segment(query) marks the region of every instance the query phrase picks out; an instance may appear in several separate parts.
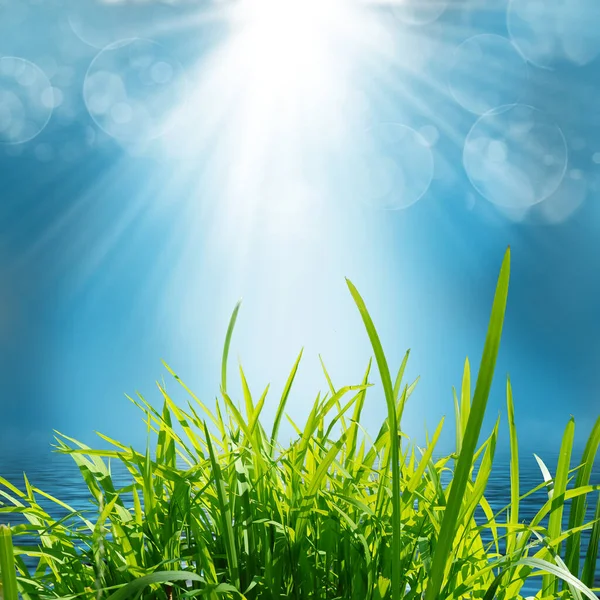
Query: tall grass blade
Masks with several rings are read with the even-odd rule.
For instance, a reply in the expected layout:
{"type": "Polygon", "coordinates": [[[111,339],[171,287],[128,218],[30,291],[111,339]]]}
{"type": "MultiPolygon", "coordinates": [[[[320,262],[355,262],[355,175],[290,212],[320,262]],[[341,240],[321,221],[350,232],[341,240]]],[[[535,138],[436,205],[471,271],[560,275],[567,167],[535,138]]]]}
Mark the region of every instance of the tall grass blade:
{"type": "Polygon", "coordinates": [[[204,430],[210,458],[212,473],[217,495],[221,524],[221,529],[227,557],[228,569],[231,580],[237,589],[240,589],[239,569],[237,553],[232,523],[232,518],[230,502],[227,496],[227,492],[223,478],[220,465],[216,457],[210,434],[205,423],[204,430]]]}
{"type": "MultiPolygon", "coordinates": [[[[519,461],[518,440],[514,412],[513,394],[510,379],[507,379],[507,407],[509,431],[510,443],[510,465],[511,497],[509,520],[510,525],[515,528],[519,522],[520,489],[519,472],[519,461]]],[[[516,542],[516,529],[513,529],[508,535],[507,540],[507,554],[510,554],[516,542]]]]}
{"type": "MultiPolygon", "coordinates": [[[[554,487],[552,505],[548,525],[548,536],[550,540],[558,538],[561,534],[562,520],[564,509],[564,496],[567,487],[572,449],[574,439],[575,423],[572,416],[565,429],[561,445],[554,483],[554,487]]],[[[558,591],[558,580],[550,574],[544,577],[542,586],[545,593],[552,595],[556,595],[558,591]]],[[[560,554],[560,547],[556,550],[560,554]]]]}
{"type": "Polygon", "coordinates": [[[396,406],[396,400],[389,368],[379,336],[364,301],[355,286],[347,279],[347,285],[358,308],[367,331],[375,356],[383,386],[388,412],[388,420],[390,435],[390,440],[392,471],[392,566],[391,570],[392,600],[399,600],[403,594],[401,587],[400,537],[401,533],[401,499],[399,453],[399,425],[397,421],[396,406]]]}
{"type": "Polygon", "coordinates": [[[510,274],[510,249],[508,249],[502,265],[494,299],[488,331],[476,384],[474,396],[459,458],[457,463],[447,504],[432,561],[431,574],[425,594],[425,600],[437,600],[443,585],[447,563],[450,557],[463,497],[469,477],[473,459],[485,412],[500,344],[508,293],[510,274]]]}
{"type": "Polygon", "coordinates": [[[303,353],[303,350],[301,350],[294,364],[286,382],[277,410],[273,426],[270,440],[270,444],[272,456],[274,456],[277,439],[280,425],[294,380],[296,376],[303,353]]]}
{"type": "Polygon", "coordinates": [[[10,528],[4,525],[0,525],[0,596],[5,600],[18,600],[18,592],[16,574],[16,567],[13,550],[12,537],[10,528]]]}
{"type": "MultiPolygon", "coordinates": [[[[589,484],[592,471],[600,442],[600,416],[596,421],[593,427],[583,452],[577,477],[575,487],[578,488],[586,486],[589,484]]],[[[566,549],[565,562],[571,573],[578,577],[580,564],[581,534],[578,532],[568,538],[566,544],[566,549]]],[[[583,525],[585,521],[585,516],[587,503],[585,495],[576,498],[572,501],[569,518],[568,529],[574,529],[583,525]]]]}
{"type": "Polygon", "coordinates": [[[600,543],[600,494],[599,492],[594,517],[594,523],[588,544],[582,574],[582,582],[589,587],[593,587],[595,583],[596,567],[599,555],[600,543]]]}
{"type": "Polygon", "coordinates": [[[242,300],[239,300],[234,309],[228,326],[222,355],[221,374],[221,387],[224,392],[227,393],[227,364],[231,341],[236,322],[241,305],[242,300]]]}
{"type": "Polygon", "coordinates": [[[461,390],[461,424],[463,432],[466,430],[471,406],[471,383],[470,364],[468,358],[465,361],[463,378],[461,390]]]}

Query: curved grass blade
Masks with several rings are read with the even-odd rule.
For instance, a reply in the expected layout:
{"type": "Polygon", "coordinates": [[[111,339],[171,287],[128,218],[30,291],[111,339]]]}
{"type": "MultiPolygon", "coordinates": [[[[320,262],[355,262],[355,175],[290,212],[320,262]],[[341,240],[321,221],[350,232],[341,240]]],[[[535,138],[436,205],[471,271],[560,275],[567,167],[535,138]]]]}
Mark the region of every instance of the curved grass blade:
{"type": "Polygon", "coordinates": [[[545,484],[547,488],[547,492],[549,500],[553,499],[554,491],[554,480],[549,470],[543,460],[536,454],[533,455],[539,467],[543,477],[545,484]]]}
{"type": "Polygon", "coordinates": [[[543,573],[547,573],[554,577],[562,580],[569,585],[572,586],[591,600],[597,600],[597,597],[592,590],[578,579],[566,569],[544,560],[536,558],[522,558],[517,563],[534,568],[543,573]]]}
{"type": "Polygon", "coordinates": [[[469,417],[447,504],[432,561],[431,574],[425,594],[425,600],[437,600],[443,583],[447,564],[451,554],[463,497],[471,471],[472,463],[486,408],[500,343],[507,301],[510,273],[510,247],[504,257],[496,290],[489,326],[469,417]]]}
{"type": "Polygon", "coordinates": [[[230,346],[231,341],[235,325],[242,301],[240,299],[234,308],[228,327],[223,350],[221,369],[221,387],[224,392],[227,393],[227,365],[230,346]]]}
{"type": "Polygon", "coordinates": [[[399,441],[398,437],[399,425],[397,421],[396,400],[389,368],[379,336],[364,301],[355,286],[346,278],[347,285],[360,313],[374,351],[384,391],[388,412],[388,421],[390,433],[390,440],[392,471],[392,567],[391,571],[392,591],[391,600],[398,600],[402,597],[401,580],[402,574],[400,568],[401,504],[399,455],[399,441]]]}
{"type": "Polygon", "coordinates": [[[410,349],[406,351],[398,371],[396,377],[394,385],[394,398],[398,401],[400,394],[401,385],[403,380],[405,371],[408,361],[410,354],[410,349]]]}
{"type": "Polygon", "coordinates": [[[532,569],[537,569],[538,573],[547,573],[564,581],[569,587],[574,597],[580,596],[582,594],[591,600],[597,600],[597,597],[591,589],[575,577],[566,567],[563,563],[559,566],[541,559],[525,557],[518,560],[503,568],[493,581],[483,597],[483,600],[494,600],[503,578],[509,570],[517,566],[526,566],[532,569]]]}
{"type": "Polygon", "coordinates": [[[303,350],[301,350],[292,368],[292,370],[287,380],[279,403],[274,422],[270,440],[271,452],[274,456],[275,446],[282,417],[284,413],[288,398],[303,354],[303,350]]]}

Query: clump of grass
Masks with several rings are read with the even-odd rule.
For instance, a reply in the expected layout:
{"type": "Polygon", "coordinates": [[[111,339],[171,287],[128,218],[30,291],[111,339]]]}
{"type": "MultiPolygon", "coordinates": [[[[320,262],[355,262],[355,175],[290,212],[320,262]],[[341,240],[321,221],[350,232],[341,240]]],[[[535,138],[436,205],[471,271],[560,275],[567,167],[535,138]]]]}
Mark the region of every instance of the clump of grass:
{"type": "MultiPolygon", "coordinates": [[[[501,270],[480,367],[472,393],[470,363],[466,361],[460,395],[455,395],[456,450],[451,456],[436,457],[443,420],[424,448],[414,447],[401,431],[402,413],[416,383],[403,383],[408,352],[394,378],[367,307],[353,284],[347,282],[371,341],[387,405],[387,417],[372,442],[362,432],[360,421],[374,373],[370,363],[359,383],[336,389],[325,370],[329,392],[317,395],[303,429],[292,423],[298,436],[284,448],[278,443],[278,433],[301,357],[295,362],[279,401],[270,432],[261,416],[269,389],[253,396],[240,366],[242,397],[239,403],[230,396],[227,381],[228,352],[239,305],[233,313],[223,352],[221,393],[213,411],[195,396],[170,368],[166,369],[190,396],[186,407],[175,403],[164,384],[157,384],[164,403],[159,411],[140,396],[131,400],[143,411],[150,430],[157,436],[153,450],[139,451],[102,435],[111,450],[95,450],[58,433],[57,450],[71,455],[80,470],[95,508],[93,518],[25,482],[25,492],[0,477],[0,493],[6,502],[1,512],[20,514],[28,522],[11,530],[16,537],[35,535],[37,548],[16,545],[14,569],[9,551],[0,551],[5,590],[16,585],[23,599],[79,598],[119,600],[134,598],[169,600],[197,597],[312,600],[430,600],[472,598],[509,600],[520,598],[527,578],[543,575],[543,586],[537,598],[596,598],[593,588],[600,533],[600,500],[594,520],[586,523],[586,502],[599,489],[589,481],[600,438],[600,418],[591,433],[573,486],[568,487],[575,423],[568,422],[554,476],[544,464],[548,481],[522,495],[519,485],[518,445],[511,385],[507,381],[507,403],[511,453],[510,506],[494,513],[485,494],[494,459],[499,423],[481,443],[480,435],[500,341],[509,285],[510,255],[507,251],[501,270]],[[527,523],[519,512],[522,499],[547,486],[549,499],[527,523]],[[119,489],[109,467],[110,460],[119,462],[130,474],[130,484],[119,489]],[[41,499],[55,503],[67,516],[54,519],[40,504],[41,499]],[[591,528],[591,540],[581,565],[581,532],[591,528]]],[[[2,529],[0,542],[10,540],[2,529]]]]}
{"type": "Polygon", "coordinates": [[[9,528],[0,524],[0,599],[7,600],[18,600],[17,584],[11,532],[9,528]]]}

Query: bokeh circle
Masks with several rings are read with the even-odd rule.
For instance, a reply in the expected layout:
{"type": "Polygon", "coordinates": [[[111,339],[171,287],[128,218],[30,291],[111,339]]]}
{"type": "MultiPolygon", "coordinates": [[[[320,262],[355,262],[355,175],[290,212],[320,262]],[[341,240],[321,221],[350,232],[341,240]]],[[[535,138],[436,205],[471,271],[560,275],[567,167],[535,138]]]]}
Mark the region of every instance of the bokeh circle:
{"type": "Polygon", "coordinates": [[[451,93],[457,102],[468,111],[481,115],[497,107],[518,102],[528,79],[527,63],[509,39],[493,34],[480,34],[469,38],[457,47],[448,80],[451,93]]]}
{"type": "Polygon", "coordinates": [[[153,31],[160,30],[164,23],[174,18],[175,10],[181,3],[170,0],[155,0],[151,2],[140,1],[90,0],[63,0],[68,25],[73,34],[83,43],[100,50],[123,39],[128,39],[136,37],[142,38],[151,35],[153,31]]]}
{"type": "Polygon", "coordinates": [[[395,0],[390,7],[394,16],[404,23],[411,25],[426,25],[434,22],[444,13],[449,4],[449,0],[395,0]]]}
{"type": "Polygon", "coordinates": [[[398,210],[407,208],[417,202],[428,190],[433,177],[434,165],[432,152],[428,141],[420,134],[407,126],[397,123],[381,123],[365,131],[359,146],[359,158],[356,171],[352,174],[357,179],[360,196],[369,207],[387,210],[398,210]]]}
{"type": "Polygon", "coordinates": [[[511,208],[528,208],[544,200],[554,193],[563,179],[566,171],[568,154],[565,138],[560,128],[543,112],[533,107],[521,104],[514,104],[500,107],[485,114],[474,124],[466,139],[463,154],[463,163],[470,181],[480,194],[496,205],[511,208]]]}
{"type": "Polygon", "coordinates": [[[600,55],[600,3],[596,0],[510,0],[507,12],[507,26],[511,38],[526,59],[534,65],[544,68],[553,68],[557,63],[567,60],[580,65],[586,64],[600,55]]]}
{"type": "Polygon", "coordinates": [[[172,112],[185,101],[185,81],[183,68],[179,62],[171,56],[163,46],[153,41],[138,39],[130,39],[108,46],[96,56],[89,68],[84,81],[84,99],[89,113],[98,126],[112,137],[131,142],[149,141],[159,137],[172,127],[172,112]]]}
{"type": "Polygon", "coordinates": [[[47,102],[48,94],[52,94],[52,87],[47,77],[39,67],[27,60],[17,57],[1,57],[0,62],[0,143],[7,144],[17,144],[27,142],[33,139],[45,128],[51,117],[53,106],[47,102]]]}
{"type": "Polygon", "coordinates": [[[588,63],[597,58],[600,53],[600,2],[596,0],[564,0],[562,13],[558,22],[559,34],[561,38],[563,55],[574,64],[583,65],[588,63]]]}
{"type": "Polygon", "coordinates": [[[541,215],[546,222],[557,224],[565,222],[573,216],[584,203],[589,191],[589,184],[585,177],[574,177],[570,176],[565,178],[557,190],[545,201],[539,207],[541,215]]]}

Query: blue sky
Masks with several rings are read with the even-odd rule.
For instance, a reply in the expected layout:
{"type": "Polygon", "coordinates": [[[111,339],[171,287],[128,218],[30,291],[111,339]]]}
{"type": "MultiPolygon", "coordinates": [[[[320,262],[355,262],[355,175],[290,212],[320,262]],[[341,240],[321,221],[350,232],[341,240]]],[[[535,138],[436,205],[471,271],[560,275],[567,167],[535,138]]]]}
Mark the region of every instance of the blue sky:
{"type": "MultiPolygon", "coordinates": [[[[220,5],[80,2],[0,3],[0,100],[0,174],[3,192],[0,207],[0,380],[2,384],[0,448],[46,445],[54,428],[89,441],[95,429],[136,444],[143,441],[144,426],[123,395],[137,390],[156,400],[154,381],[167,375],[159,361],[164,358],[208,403],[218,393],[220,353],[229,315],[238,298],[244,298],[232,349],[231,375],[239,356],[257,395],[271,381],[270,411],[301,346],[306,352],[289,412],[300,421],[324,382],[317,359],[320,352],[336,384],[359,383],[371,351],[343,277],[355,282],[370,308],[394,368],[411,347],[410,375],[423,377],[406,414],[405,429],[418,435],[453,411],[451,385],[459,385],[465,356],[478,365],[497,273],[507,244],[512,247],[513,271],[505,332],[489,414],[491,421],[504,409],[505,374],[511,373],[521,438],[526,446],[555,445],[570,414],[575,415],[581,440],[598,414],[600,338],[600,255],[598,245],[600,175],[599,46],[594,36],[600,17],[593,1],[579,0],[566,22],[557,1],[541,12],[532,1],[477,3],[370,6],[334,0],[324,4],[244,0],[220,5]]],[[[372,432],[384,417],[384,402],[375,388],[365,419],[372,432]]]]}

